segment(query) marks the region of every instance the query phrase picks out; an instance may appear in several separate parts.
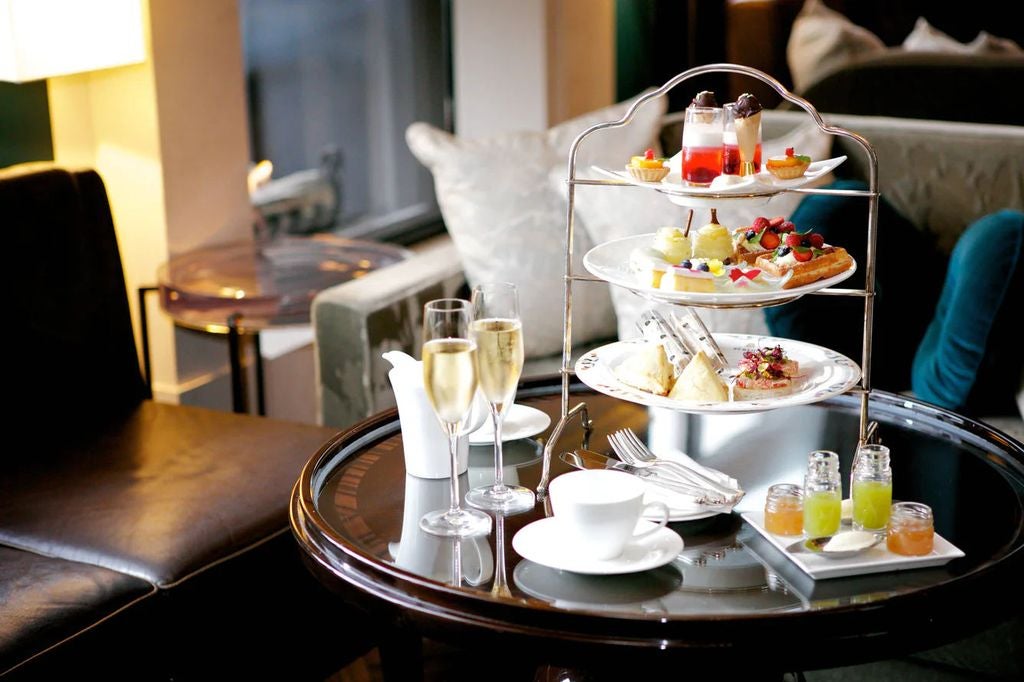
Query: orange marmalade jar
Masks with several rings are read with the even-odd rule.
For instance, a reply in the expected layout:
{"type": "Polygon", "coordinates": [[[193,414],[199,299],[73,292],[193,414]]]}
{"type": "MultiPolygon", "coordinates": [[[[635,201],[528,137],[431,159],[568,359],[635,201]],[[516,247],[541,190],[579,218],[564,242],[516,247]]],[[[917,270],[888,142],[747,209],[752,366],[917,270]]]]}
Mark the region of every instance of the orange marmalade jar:
{"type": "Polygon", "coordinates": [[[775,484],[770,487],[766,498],[764,514],[764,523],[767,531],[779,535],[801,535],[803,531],[803,491],[801,487],[793,484],[775,484]]]}
{"type": "Polygon", "coordinates": [[[887,547],[889,551],[897,554],[909,556],[918,556],[930,554],[933,550],[934,536],[933,514],[930,507],[921,503],[909,502],[900,502],[892,505],[887,532],[887,547]]]}

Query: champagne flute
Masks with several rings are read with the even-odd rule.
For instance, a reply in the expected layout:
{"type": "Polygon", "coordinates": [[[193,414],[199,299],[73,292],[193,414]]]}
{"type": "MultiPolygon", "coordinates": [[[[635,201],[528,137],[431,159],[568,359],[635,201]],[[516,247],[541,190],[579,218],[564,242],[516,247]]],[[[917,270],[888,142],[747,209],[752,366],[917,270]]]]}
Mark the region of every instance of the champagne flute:
{"type": "Polygon", "coordinates": [[[477,347],[476,361],[480,387],[489,406],[494,428],[495,473],[493,485],[471,489],[466,497],[467,505],[503,513],[514,513],[531,509],[535,502],[534,492],[524,487],[504,485],[503,477],[502,424],[509,409],[513,402],[525,359],[516,285],[509,283],[494,283],[475,286],[472,295],[473,312],[472,335],[477,347]]]}
{"type": "Polygon", "coordinates": [[[420,519],[420,527],[427,533],[444,536],[459,537],[489,533],[491,526],[491,517],[479,511],[461,508],[458,479],[457,445],[459,436],[465,427],[477,386],[477,373],[475,360],[476,344],[470,337],[469,332],[472,311],[469,302],[459,299],[439,299],[426,303],[424,312],[422,352],[425,390],[429,401],[449,439],[450,461],[450,505],[448,509],[428,512],[420,519]]]}

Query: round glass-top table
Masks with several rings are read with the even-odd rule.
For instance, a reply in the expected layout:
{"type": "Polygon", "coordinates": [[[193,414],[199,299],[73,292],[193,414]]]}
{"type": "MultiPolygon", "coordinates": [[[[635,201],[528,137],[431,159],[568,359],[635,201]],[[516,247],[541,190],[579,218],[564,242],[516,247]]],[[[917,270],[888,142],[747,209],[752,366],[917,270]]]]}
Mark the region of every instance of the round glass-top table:
{"type": "Polygon", "coordinates": [[[241,331],[308,323],[312,299],[322,290],[363,276],[376,269],[402,261],[410,255],[409,251],[389,244],[324,235],[314,235],[309,237],[281,237],[265,243],[251,242],[233,243],[200,249],[179,255],[159,267],[157,273],[162,307],[178,324],[200,330],[226,334],[231,316],[239,316],[238,325],[241,331]]]}
{"type": "MultiPolygon", "coordinates": [[[[669,525],[684,538],[685,549],[673,563],[641,573],[591,577],[553,569],[519,558],[511,544],[516,531],[549,512],[541,501],[531,512],[497,519],[491,535],[457,541],[427,535],[417,528],[421,513],[448,505],[448,481],[418,479],[405,475],[401,432],[395,410],[362,422],[325,445],[307,464],[294,490],[291,505],[292,526],[308,564],[323,582],[365,608],[386,629],[469,645],[493,646],[495,661],[512,659],[622,673],[699,670],[729,675],[744,669],[776,672],[814,669],[889,658],[940,645],[983,630],[1020,608],[1024,573],[1024,446],[980,424],[900,396],[874,392],[869,412],[892,455],[895,497],[932,505],[937,531],[966,554],[940,567],[814,581],[744,522],[738,512],[761,509],[769,484],[800,481],[808,451],[824,448],[839,451],[846,482],[858,433],[858,400],[848,395],[824,403],[750,415],[698,416],[646,408],[574,387],[572,402],[585,400],[594,426],[588,448],[608,453],[607,433],[630,426],[657,450],[673,446],[738,479],[748,493],[734,513],[669,525]]],[[[543,435],[505,444],[505,478],[535,489],[540,477],[543,435]]],[[[559,382],[552,379],[524,383],[516,400],[558,416],[559,382]]],[[[474,447],[459,490],[491,480],[494,460],[490,447],[474,447]]],[[[586,435],[578,422],[566,427],[553,452],[580,448],[586,435]]],[[[569,470],[557,456],[552,461],[553,476],[569,470]]]]}
{"type": "MultiPolygon", "coordinates": [[[[266,329],[305,324],[310,321],[310,307],[315,296],[327,288],[359,278],[379,268],[398,263],[412,255],[410,251],[393,245],[365,240],[349,239],[327,234],[319,234],[306,237],[279,237],[272,240],[230,243],[194,250],[178,255],[159,267],[157,273],[160,305],[177,325],[195,330],[228,336],[234,412],[247,412],[240,336],[246,333],[252,337],[255,347],[258,414],[265,414],[259,332],[266,329]]],[[[148,384],[151,376],[147,322],[142,319],[145,372],[148,384]]],[[[155,287],[142,287],[140,291],[140,311],[145,312],[144,294],[155,287]]]]}

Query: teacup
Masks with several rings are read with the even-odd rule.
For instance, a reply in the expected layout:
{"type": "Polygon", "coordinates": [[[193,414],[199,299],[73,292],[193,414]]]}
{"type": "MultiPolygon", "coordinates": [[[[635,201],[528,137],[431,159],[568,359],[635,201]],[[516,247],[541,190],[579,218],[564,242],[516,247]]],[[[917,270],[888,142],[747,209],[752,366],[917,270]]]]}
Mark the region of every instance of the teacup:
{"type": "Polygon", "coordinates": [[[552,510],[567,543],[578,555],[595,560],[613,559],[622,553],[627,544],[653,534],[666,525],[669,517],[668,507],[662,502],[642,503],[646,487],[642,481],[627,473],[608,470],[585,470],[566,473],[551,481],[550,490],[552,510]],[[635,532],[639,520],[646,512],[653,512],[661,516],[654,527],[639,533],[635,532]]]}

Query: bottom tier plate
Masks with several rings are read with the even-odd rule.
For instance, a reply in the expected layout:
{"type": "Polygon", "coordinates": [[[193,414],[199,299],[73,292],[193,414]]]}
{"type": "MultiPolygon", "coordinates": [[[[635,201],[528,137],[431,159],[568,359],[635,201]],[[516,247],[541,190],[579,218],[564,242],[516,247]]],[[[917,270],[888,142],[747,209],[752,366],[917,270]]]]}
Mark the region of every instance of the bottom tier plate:
{"type": "Polygon", "coordinates": [[[861,376],[861,370],[857,364],[845,356],[818,345],[775,337],[742,334],[714,333],[714,337],[731,368],[736,368],[744,351],[759,347],[781,345],[789,357],[799,363],[801,377],[795,380],[795,388],[786,395],[755,400],[720,402],[700,402],[676,400],[646,392],[623,383],[615,375],[614,369],[645,342],[641,339],[611,343],[588,352],[577,361],[575,368],[576,375],[583,383],[597,391],[613,397],[652,407],[659,407],[700,414],[751,413],[817,402],[844,393],[857,384],[861,376]]]}

